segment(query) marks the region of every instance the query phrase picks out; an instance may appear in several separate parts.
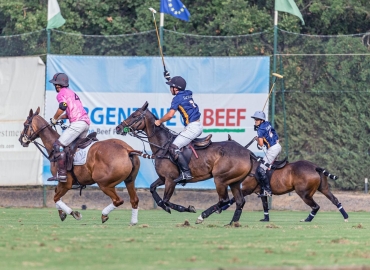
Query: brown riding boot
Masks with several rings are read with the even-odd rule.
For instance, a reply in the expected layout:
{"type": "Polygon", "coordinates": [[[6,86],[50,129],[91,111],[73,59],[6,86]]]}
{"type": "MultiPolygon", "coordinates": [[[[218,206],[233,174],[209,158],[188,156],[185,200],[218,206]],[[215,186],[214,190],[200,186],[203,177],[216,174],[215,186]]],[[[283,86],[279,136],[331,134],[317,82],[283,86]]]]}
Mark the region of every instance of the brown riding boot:
{"type": "Polygon", "coordinates": [[[66,154],[63,150],[60,154],[59,158],[57,162],[58,168],[58,177],[59,182],[67,182],[67,178],[66,161],[66,154]]]}
{"type": "Polygon", "coordinates": [[[64,148],[59,141],[60,140],[56,140],[53,144],[54,156],[55,159],[57,164],[57,176],[50,177],[47,181],[52,181],[67,182],[67,178],[66,161],[66,154],[64,150],[64,148]]]}

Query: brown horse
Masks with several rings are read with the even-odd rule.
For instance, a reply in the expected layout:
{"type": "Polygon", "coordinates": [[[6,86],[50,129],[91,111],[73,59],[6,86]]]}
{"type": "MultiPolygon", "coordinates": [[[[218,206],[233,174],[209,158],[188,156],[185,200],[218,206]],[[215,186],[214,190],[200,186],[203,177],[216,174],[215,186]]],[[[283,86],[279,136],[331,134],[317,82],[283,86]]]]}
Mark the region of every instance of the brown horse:
{"type": "MultiPolygon", "coordinates": [[[[348,215],[336,197],[330,192],[328,181],[328,177],[335,180],[338,178],[327,171],[310,162],[305,160],[289,163],[280,169],[276,169],[272,174],[270,183],[273,195],[282,195],[294,191],[298,194],[301,198],[312,210],[308,217],[304,220],[300,220],[306,222],[311,222],[321,207],[313,200],[313,196],[317,190],[323,194],[336,206],[343,216],[345,222],[348,222],[348,215]]],[[[242,192],[244,196],[260,192],[260,187],[255,177],[255,172],[260,163],[253,159],[253,167],[252,171],[242,183],[242,192]]],[[[259,221],[269,221],[268,204],[267,197],[261,197],[264,211],[264,218],[259,221]]],[[[232,198],[229,204],[224,206],[222,210],[227,209],[230,205],[234,203],[234,199],[232,198]]]]}
{"type": "MultiPolygon", "coordinates": [[[[81,185],[91,185],[96,183],[104,193],[112,199],[112,203],[103,210],[101,218],[103,223],[107,221],[109,212],[122,205],[124,201],[116,193],[115,186],[124,181],[129,194],[132,207],[131,225],[137,224],[138,206],[139,200],[136,193],[135,186],[135,181],[140,165],[139,157],[130,155],[134,150],[126,143],[117,139],[108,139],[110,140],[99,141],[94,143],[89,150],[86,163],[85,165],[74,166],[73,171],[67,173],[67,182],[63,183],[59,182],[55,190],[54,201],[58,210],[61,220],[64,221],[67,215],[70,214],[77,220],[81,219],[81,214],[77,211],[72,211],[61,199],[72,187],[74,179],[73,173],[81,185]]],[[[29,115],[24,123],[24,128],[20,136],[19,141],[23,147],[28,147],[30,143],[34,143],[41,150],[38,143],[34,141],[40,137],[48,154],[51,161],[51,170],[54,176],[56,173],[56,165],[50,157],[52,156],[53,143],[59,138],[59,134],[48,124],[48,122],[39,115],[40,109],[39,107],[34,114],[31,108],[29,115]]]]}
{"type": "MultiPolygon", "coordinates": [[[[223,142],[213,142],[206,149],[197,150],[198,158],[192,155],[189,165],[194,178],[187,182],[192,183],[202,181],[213,177],[219,197],[219,202],[203,212],[200,218],[202,219],[207,217],[214,212],[220,209],[229,202],[227,190],[229,186],[236,202],[236,209],[233,217],[230,223],[239,221],[245,201],[240,189],[240,185],[252,168],[252,163],[250,157],[250,151],[232,140],[223,142]]],[[[152,151],[155,157],[155,168],[159,178],[150,186],[150,190],[154,199],[159,206],[169,213],[171,212],[170,208],[180,212],[195,212],[194,206],[185,207],[171,203],[170,199],[174,191],[176,184],[173,180],[179,175],[179,171],[177,167],[169,158],[168,149],[172,142],[176,136],[173,131],[169,130],[163,125],[157,127],[154,123],[157,118],[147,109],[148,103],[146,102],[142,107],[134,112],[124,121],[116,127],[117,134],[125,135],[128,133],[142,140],[148,140],[152,151]],[[165,185],[164,196],[162,200],[156,191],[157,186],[165,185]]]]}

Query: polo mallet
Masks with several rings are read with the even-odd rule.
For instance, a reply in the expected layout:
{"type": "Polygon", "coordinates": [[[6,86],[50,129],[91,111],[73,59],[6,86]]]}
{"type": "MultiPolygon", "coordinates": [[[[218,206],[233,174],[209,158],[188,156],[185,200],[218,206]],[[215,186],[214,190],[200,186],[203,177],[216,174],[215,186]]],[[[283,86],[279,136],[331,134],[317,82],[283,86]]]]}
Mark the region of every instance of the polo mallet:
{"type": "Polygon", "coordinates": [[[155,13],[157,13],[155,9],[150,7],[149,9],[152,13],[155,26],[156,30],[157,40],[158,38],[158,43],[160,51],[161,57],[162,57],[162,61],[164,69],[164,72],[167,72],[165,65],[164,58],[161,45],[160,43],[160,39],[157,26],[156,24],[155,13]]]}
{"type": "Polygon", "coordinates": [[[278,78],[282,79],[283,77],[283,76],[277,73],[272,73],[272,74],[274,77],[273,84],[270,91],[265,103],[262,111],[264,111],[265,107],[267,103],[267,101],[268,101],[274,87],[276,80],[276,78],[278,78]]]}

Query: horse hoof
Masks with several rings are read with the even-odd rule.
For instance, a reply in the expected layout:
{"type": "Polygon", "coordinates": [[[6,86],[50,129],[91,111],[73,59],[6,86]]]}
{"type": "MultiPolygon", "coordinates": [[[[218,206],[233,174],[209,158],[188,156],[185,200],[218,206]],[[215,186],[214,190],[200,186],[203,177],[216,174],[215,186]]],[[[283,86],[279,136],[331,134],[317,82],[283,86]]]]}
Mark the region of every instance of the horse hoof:
{"type": "Polygon", "coordinates": [[[214,212],[217,214],[221,214],[222,213],[222,209],[220,209],[214,212]]]}
{"type": "Polygon", "coordinates": [[[190,206],[190,204],[188,208],[189,212],[194,213],[196,213],[196,210],[194,206],[190,206]]]}
{"type": "Polygon", "coordinates": [[[198,218],[195,223],[196,224],[202,224],[204,220],[202,219],[200,219],[198,218]]]}
{"type": "Polygon", "coordinates": [[[302,220],[304,219],[300,220],[300,222],[311,222],[311,220],[302,220]]]}
{"type": "Polygon", "coordinates": [[[104,223],[110,218],[107,216],[103,215],[101,216],[102,222],[103,223],[104,223]]]}
{"type": "Polygon", "coordinates": [[[344,222],[348,222],[348,219],[344,219],[344,222]]]}
{"type": "Polygon", "coordinates": [[[134,226],[137,225],[137,222],[130,222],[130,226],[134,226]]]}
{"type": "Polygon", "coordinates": [[[166,206],[164,210],[168,213],[171,214],[171,209],[170,208],[166,206]]]}
{"type": "Polygon", "coordinates": [[[66,213],[60,210],[59,215],[62,222],[66,219],[67,215],[66,213]]]}
{"type": "Polygon", "coordinates": [[[82,215],[77,211],[72,211],[71,214],[76,220],[81,220],[82,219],[82,215]]]}
{"type": "MultiPolygon", "coordinates": [[[[266,219],[261,219],[260,222],[269,222],[269,219],[268,219],[264,218],[266,219]]],[[[301,219],[301,221],[302,221],[302,220],[301,219]]]]}

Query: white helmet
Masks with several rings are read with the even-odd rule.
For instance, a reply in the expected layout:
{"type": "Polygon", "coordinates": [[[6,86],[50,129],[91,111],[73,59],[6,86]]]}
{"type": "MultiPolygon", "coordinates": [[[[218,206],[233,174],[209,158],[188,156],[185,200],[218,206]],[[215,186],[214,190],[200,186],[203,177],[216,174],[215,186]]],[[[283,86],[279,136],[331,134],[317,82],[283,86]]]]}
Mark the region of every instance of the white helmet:
{"type": "Polygon", "coordinates": [[[262,111],[256,111],[253,116],[250,117],[256,119],[266,120],[266,117],[264,112],[262,111]]]}

